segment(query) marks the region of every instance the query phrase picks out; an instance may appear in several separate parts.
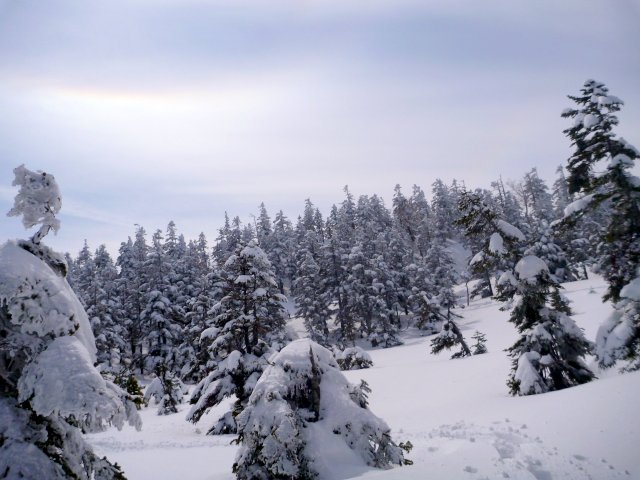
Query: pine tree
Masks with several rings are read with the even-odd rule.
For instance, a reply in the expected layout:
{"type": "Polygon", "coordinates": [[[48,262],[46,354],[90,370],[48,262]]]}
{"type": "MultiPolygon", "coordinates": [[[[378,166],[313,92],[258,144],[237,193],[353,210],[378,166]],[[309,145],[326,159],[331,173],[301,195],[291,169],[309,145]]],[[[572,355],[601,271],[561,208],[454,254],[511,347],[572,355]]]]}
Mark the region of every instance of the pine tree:
{"type": "Polygon", "coordinates": [[[612,128],[619,123],[615,113],[619,111],[623,102],[618,98],[609,94],[605,85],[588,79],[579,96],[568,96],[576,103],[578,108],[568,109],[562,113],[563,118],[574,118],[574,125],[565,131],[575,149],[568,162],[570,192],[584,195],[566,209],[566,215],[571,221],[589,211],[598,210],[606,212],[605,225],[598,234],[597,269],[607,281],[608,288],[603,300],[612,300],[615,304],[616,311],[599,329],[596,340],[596,354],[601,367],[610,367],[618,360],[628,360],[632,366],[640,357],[640,317],[636,313],[639,309],[633,294],[622,295],[622,291],[636,279],[640,265],[640,180],[630,172],[640,154],[637,149],[623,139],[616,136],[612,128]],[[604,171],[597,175],[593,171],[598,167],[604,167],[604,171]]]}
{"type": "Polygon", "coordinates": [[[526,255],[515,266],[517,296],[509,320],[518,330],[520,337],[513,346],[508,349],[510,355],[514,360],[508,383],[512,395],[528,395],[558,390],[590,381],[595,377],[584,362],[584,356],[590,352],[591,346],[573,320],[568,302],[559,292],[559,285],[552,277],[545,262],[536,256],[526,255]]]}
{"type": "Polygon", "coordinates": [[[456,346],[460,346],[460,351],[453,354],[451,358],[453,359],[466,357],[472,354],[456,322],[451,317],[443,323],[441,331],[431,340],[432,354],[437,354],[446,349],[448,350],[456,346]]]}
{"type": "Polygon", "coordinates": [[[178,405],[182,403],[183,397],[183,386],[181,381],[168,369],[166,365],[161,363],[156,366],[155,370],[156,376],[147,388],[144,395],[144,399],[147,404],[152,397],[159,408],[157,411],[158,415],[166,415],[178,412],[178,405]]]}
{"type": "Polygon", "coordinates": [[[569,192],[569,188],[567,180],[564,174],[564,170],[562,166],[558,166],[556,172],[558,175],[557,179],[553,182],[552,195],[554,211],[554,215],[556,219],[563,217],[565,208],[573,201],[572,195],[569,192]]]}
{"type": "Polygon", "coordinates": [[[144,267],[147,256],[148,248],[146,241],[146,233],[143,227],[138,226],[135,235],[135,241],[130,240],[121,244],[117,264],[120,268],[120,275],[117,281],[117,289],[122,302],[122,316],[124,320],[125,338],[128,346],[125,360],[131,370],[137,368],[142,374],[144,370],[143,340],[145,333],[143,327],[142,314],[146,305],[145,297],[149,289],[148,280],[144,267]]]}
{"type": "Polygon", "coordinates": [[[456,223],[464,228],[466,236],[473,239],[482,245],[481,250],[476,253],[470,262],[471,271],[481,280],[471,295],[479,293],[485,296],[494,295],[493,289],[491,285],[491,277],[498,272],[508,272],[513,265],[518,243],[524,241],[525,237],[519,229],[500,218],[496,210],[487,204],[478,193],[465,191],[460,194],[459,209],[460,213],[456,223]]]}
{"type": "Polygon", "coordinates": [[[486,340],[486,335],[478,331],[477,330],[471,338],[475,340],[475,344],[471,347],[473,348],[472,354],[475,355],[487,353],[486,340]]]}
{"type": "Polygon", "coordinates": [[[329,329],[328,322],[331,316],[331,312],[330,305],[331,301],[326,289],[326,283],[323,277],[319,266],[311,253],[307,251],[304,260],[298,270],[298,276],[295,287],[296,294],[295,298],[297,307],[296,315],[304,319],[305,326],[309,334],[310,338],[318,343],[325,345],[329,344],[329,329]]]}
{"type": "Polygon", "coordinates": [[[212,407],[234,393],[237,399],[232,411],[227,413],[207,432],[211,434],[234,433],[236,428],[235,418],[244,408],[254,385],[265,367],[272,345],[278,347],[284,338],[285,297],[279,293],[271,265],[264,252],[252,240],[247,246],[239,245],[226,262],[222,273],[223,287],[223,297],[213,310],[217,313],[212,326],[203,332],[202,336],[211,340],[209,349],[213,371],[197,385],[190,401],[193,405],[187,419],[195,423],[212,407]]]}
{"type": "Polygon", "coordinates": [[[122,308],[121,300],[117,291],[117,283],[118,273],[111,257],[107,250],[105,245],[100,245],[94,254],[95,276],[95,296],[91,306],[87,311],[96,339],[96,344],[98,351],[98,361],[103,370],[115,372],[121,367],[121,358],[126,350],[126,342],[124,336],[123,320],[121,316],[122,308]]]}

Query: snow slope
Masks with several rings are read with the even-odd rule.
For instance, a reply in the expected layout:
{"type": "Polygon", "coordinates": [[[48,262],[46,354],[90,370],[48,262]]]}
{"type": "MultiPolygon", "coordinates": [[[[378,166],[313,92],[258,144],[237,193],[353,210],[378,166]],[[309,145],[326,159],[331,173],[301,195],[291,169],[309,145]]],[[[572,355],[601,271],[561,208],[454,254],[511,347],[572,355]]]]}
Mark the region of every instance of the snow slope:
{"type": "MultiPolygon", "coordinates": [[[[508,313],[499,311],[499,305],[489,300],[477,300],[461,312],[465,318],[459,323],[467,340],[476,329],[486,333],[489,354],[451,361],[446,353],[436,356],[429,354],[429,337],[422,337],[410,330],[405,332],[405,345],[389,349],[369,350],[375,364],[372,369],[344,372],[353,383],[365,379],[371,385],[370,409],[392,426],[395,441],[411,441],[415,448],[408,456],[415,464],[386,471],[371,470],[357,473],[337,465],[332,466],[334,479],[354,478],[392,480],[498,479],[503,478],[541,480],[564,479],[640,479],[640,417],[636,414],[640,393],[640,372],[621,375],[614,369],[603,372],[596,370],[599,380],[562,391],[526,397],[510,397],[506,384],[511,362],[504,351],[516,338],[515,328],[507,322],[508,313]]],[[[195,480],[232,479],[231,467],[237,446],[230,445],[233,436],[209,437],[201,434],[227,406],[210,413],[199,428],[184,421],[187,405],[177,415],[157,416],[153,406],[142,412],[143,432],[126,429],[120,432],[114,430],[86,436],[98,452],[121,464],[130,480],[165,479],[195,480]]],[[[599,279],[566,284],[566,294],[572,301],[576,321],[585,331],[587,338],[593,340],[599,323],[609,314],[611,308],[599,300],[605,287],[599,279]]]]}

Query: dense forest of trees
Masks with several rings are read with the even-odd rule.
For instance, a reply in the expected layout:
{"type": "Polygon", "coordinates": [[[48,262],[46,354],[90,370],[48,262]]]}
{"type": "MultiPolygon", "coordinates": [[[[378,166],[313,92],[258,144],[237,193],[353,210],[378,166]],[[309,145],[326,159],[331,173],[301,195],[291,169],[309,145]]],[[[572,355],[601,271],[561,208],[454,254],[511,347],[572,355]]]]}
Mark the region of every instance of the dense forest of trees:
{"type": "MultiPolygon", "coordinates": [[[[560,283],[586,277],[589,267],[605,276],[610,286],[605,298],[619,303],[619,318],[611,320],[599,335],[596,351],[603,366],[612,365],[617,359],[637,359],[638,327],[633,322],[636,303],[621,295],[624,287],[635,278],[640,254],[637,180],[628,172],[638,152],[613,132],[621,100],[609,95],[605,86],[589,80],[564,115],[575,120],[565,132],[576,149],[565,169],[558,167],[556,180],[549,186],[533,168],[517,181],[495,180],[489,189],[471,188],[456,180],[448,184],[438,179],[431,186],[429,198],[421,186],[414,185],[409,195],[396,185],[390,207],[377,194],[354,197],[346,186],[343,199],[325,215],[307,198],[301,214],[293,222],[280,210],[272,218],[263,203],[253,223],[227,217],[212,246],[204,235],[187,241],[173,222],[150,235],[140,226],[121,246],[115,260],[103,245],[93,252],[86,243],[75,258],[68,257],[70,282],[81,298],[96,335],[100,368],[122,380],[133,373],[151,374],[160,367],[185,381],[207,383],[217,380],[218,389],[214,393],[195,390],[193,420],[227,395],[235,394],[242,404],[251,392],[244,387],[266,364],[265,355],[287,343],[286,315],[301,316],[311,339],[323,345],[345,349],[358,341],[388,348],[401,343],[398,334],[402,326],[413,325],[429,333],[439,333],[433,351],[460,343],[462,357],[471,353],[456,325],[454,310],[466,302],[453,294],[453,286],[463,282],[471,286],[466,297],[493,296],[504,301],[538,302],[531,310],[556,302],[546,321],[567,326],[569,311],[559,294],[560,283]],[[546,268],[536,271],[537,283],[522,278],[514,267],[524,257],[541,259],[546,268]],[[597,161],[608,160],[605,172],[594,172],[597,161]],[[470,254],[468,265],[460,263],[461,247],[470,254]],[[242,357],[229,366],[228,356],[239,351],[242,357]],[[296,308],[285,311],[286,297],[293,299],[296,308]]],[[[526,338],[513,347],[514,371],[509,385],[517,394],[519,359],[533,357],[521,345],[531,341],[532,316],[524,305],[512,311],[513,320],[526,338]]],[[[569,381],[546,382],[543,390],[593,378],[588,371],[569,381]]],[[[582,339],[575,351],[573,369],[581,369],[579,357],[592,350],[582,339]]],[[[213,432],[235,431],[228,416],[213,432]]],[[[554,368],[537,364],[538,374],[554,376],[554,368]]]]}
{"type": "MultiPolygon", "coordinates": [[[[249,396],[244,384],[264,369],[264,356],[287,343],[286,316],[301,316],[310,338],[324,346],[342,349],[367,341],[370,346],[390,347],[400,344],[399,331],[408,325],[441,335],[434,340],[434,352],[460,343],[462,357],[471,353],[456,324],[460,308],[474,296],[492,296],[509,303],[535,301],[538,309],[555,301],[546,321],[566,325],[570,316],[559,291],[563,282],[587,277],[589,268],[603,274],[610,286],[604,300],[617,301],[619,318],[611,319],[599,334],[595,351],[603,367],[622,359],[632,360],[628,368],[635,368],[638,349],[637,303],[622,291],[636,277],[640,254],[639,241],[638,180],[629,171],[638,154],[633,147],[613,132],[622,101],[608,94],[606,86],[589,80],[563,115],[574,122],[565,132],[575,149],[565,168],[559,165],[553,185],[546,184],[534,167],[515,182],[496,178],[490,189],[472,188],[457,180],[448,184],[437,178],[428,191],[415,184],[408,194],[397,184],[389,206],[377,194],[355,197],[345,186],[343,199],[324,214],[307,198],[298,217],[290,220],[281,210],[271,216],[263,203],[251,224],[228,216],[211,246],[204,234],[187,241],[173,222],[149,235],[141,226],[123,243],[115,260],[103,245],[92,251],[86,243],[75,258],[68,257],[70,281],[82,300],[96,334],[100,368],[122,380],[133,373],[151,374],[160,366],[184,381],[205,383],[229,377],[226,386],[210,393],[196,389],[194,419],[226,396],[234,394],[244,403],[249,396]],[[537,283],[520,277],[515,265],[524,258],[540,258],[547,268],[536,271],[537,283]],[[466,299],[455,298],[453,286],[464,282],[468,286],[466,299]],[[229,365],[228,355],[241,352],[240,364],[229,365]],[[463,250],[470,256],[460,259],[463,250]]],[[[513,347],[514,369],[510,384],[513,393],[524,393],[517,388],[519,359],[540,347],[523,349],[521,344],[531,342],[532,314],[524,307],[513,309],[513,321],[526,338],[513,347]]],[[[228,416],[214,431],[229,431],[235,428],[228,416]]],[[[577,360],[593,348],[585,343],[572,354],[577,360]]],[[[555,369],[536,363],[535,369],[544,377],[555,369]]],[[[572,381],[543,382],[548,388],[568,386],[572,381]]],[[[591,373],[582,373],[578,379],[590,380],[591,373]]]]}
{"type": "MultiPolygon", "coordinates": [[[[624,371],[640,369],[640,179],[631,172],[640,152],[614,132],[622,102],[602,84],[589,79],[562,115],[573,123],[565,132],[574,150],[565,168],[559,167],[553,185],[548,185],[533,168],[517,181],[495,180],[490,189],[470,188],[461,182],[434,181],[428,195],[416,184],[409,195],[396,185],[390,207],[377,194],[355,197],[345,186],[343,199],[325,215],[307,198],[301,214],[293,222],[280,210],[272,217],[263,203],[253,224],[227,217],[212,246],[204,235],[187,241],[173,222],[150,235],[140,226],[120,247],[115,260],[103,244],[93,251],[86,242],[75,258],[67,255],[65,260],[40,243],[45,234],[59,227],[60,195],[52,176],[18,167],[14,184],[22,188],[9,215],[22,216],[25,227],[42,226],[30,240],[5,244],[2,250],[40,265],[36,270],[66,288],[65,275],[83,306],[67,305],[66,330],[49,331],[49,317],[37,323],[50,293],[37,277],[34,284],[13,286],[20,263],[4,258],[6,280],[0,294],[0,325],[8,356],[3,356],[0,387],[13,416],[37,414],[39,405],[15,402],[31,398],[20,375],[33,373],[14,359],[28,363],[23,354],[49,342],[86,342],[83,369],[101,379],[89,362],[94,344],[82,336],[83,322],[93,329],[97,351],[94,364],[103,375],[127,390],[128,395],[111,383],[100,383],[96,391],[113,393],[114,417],[137,424],[132,402],[143,401],[134,375],[156,375],[146,397],[156,397],[161,415],[176,412],[183,395],[182,382],[195,383],[188,419],[195,422],[225,398],[235,396],[236,401],[208,433],[238,433],[245,444],[235,468],[240,478],[250,478],[255,465],[266,471],[284,468],[256,450],[263,438],[249,422],[261,402],[272,402],[271,390],[286,395],[289,420],[296,429],[319,418],[319,383],[349,385],[334,370],[371,366],[360,346],[388,348],[401,344],[401,330],[410,326],[433,336],[433,354],[459,345],[455,359],[486,352],[485,335],[476,331],[471,349],[457,324],[470,297],[492,297],[503,302],[520,337],[508,351],[514,362],[508,383],[512,395],[528,395],[561,389],[593,380],[594,376],[583,359],[593,353],[603,369],[620,363],[624,371]],[[614,313],[603,322],[593,345],[572,320],[572,310],[561,292],[563,282],[586,278],[589,270],[600,273],[609,285],[603,300],[613,302],[614,313]],[[302,318],[310,339],[293,349],[286,319],[294,315],[302,318]],[[292,386],[278,380],[286,373],[298,387],[295,394],[287,393],[292,386]],[[466,284],[466,296],[455,295],[454,286],[466,284]]],[[[388,436],[388,427],[365,416],[367,385],[343,390],[376,440],[378,456],[363,447],[361,454],[371,466],[406,463],[401,450],[388,436]]],[[[84,462],[70,457],[63,467],[77,472],[78,477],[120,478],[118,468],[97,459],[87,448],[84,462]]],[[[297,433],[285,447],[300,472],[306,472],[305,443],[297,433]]],[[[59,433],[74,432],[78,422],[56,417],[59,433]]]]}

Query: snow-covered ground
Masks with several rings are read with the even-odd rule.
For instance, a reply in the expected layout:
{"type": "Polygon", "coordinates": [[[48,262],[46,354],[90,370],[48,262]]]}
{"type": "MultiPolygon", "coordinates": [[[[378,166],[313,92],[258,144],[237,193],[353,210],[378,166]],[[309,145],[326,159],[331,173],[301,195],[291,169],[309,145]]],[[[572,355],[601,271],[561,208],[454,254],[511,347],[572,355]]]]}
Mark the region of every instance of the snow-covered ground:
{"type": "MultiPolygon", "coordinates": [[[[496,302],[478,299],[461,312],[464,316],[460,324],[467,340],[477,329],[486,334],[489,354],[451,361],[448,354],[430,355],[429,337],[421,337],[410,331],[405,332],[404,345],[395,348],[370,350],[374,368],[344,373],[354,384],[362,378],[371,385],[370,409],[392,426],[395,441],[410,440],[415,448],[408,456],[415,464],[386,471],[372,470],[359,473],[335,465],[336,479],[354,478],[387,480],[492,479],[504,478],[541,480],[562,479],[640,479],[640,416],[637,411],[640,394],[640,372],[621,375],[614,369],[597,373],[599,378],[591,383],[562,391],[526,397],[510,397],[506,383],[511,361],[503,350],[513,343],[517,334],[496,302]]],[[[231,444],[233,436],[207,436],[203,433],[227,406],[214,410],[196,426],[184,420],[189,405],[183,405],[180,414],[160,417],[151,406],[142,412],[143,428],[140,433],[129,427],[86,436],[97,452],[119,463],[130,480],[163,479],[196,480],[233,479],[231,468],[237,447],[231,444]]],[[[576,321],[585,331],[587,337],[593,340],[599,323],[610,311],[610,306],[601,302],[604,284],[594,279],[566,284],[566,294],[572,301],[576,321]]],[[[292,325],[292,331],[301,331],[298,325],[292,325]]]]}

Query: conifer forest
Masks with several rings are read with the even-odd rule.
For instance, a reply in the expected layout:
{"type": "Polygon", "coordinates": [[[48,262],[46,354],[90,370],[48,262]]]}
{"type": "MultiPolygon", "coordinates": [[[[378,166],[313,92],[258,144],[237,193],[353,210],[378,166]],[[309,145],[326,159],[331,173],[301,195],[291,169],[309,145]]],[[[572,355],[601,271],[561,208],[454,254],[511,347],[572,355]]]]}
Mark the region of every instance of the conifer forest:
{"type": "Polygon", "coordinates": [[[502,353],[512,363],[503,390],[514,396],[537,395],[593,382],[610,367],[629,373],[640,370],[640,180],[632,173],[639,151],[615,132],[622,103],[604,84],[588,79],[562,114],[569,126],[563,131],[574,152],[549,186],[533,168],[517,181],[495,180],[490,189],[474,188],[462,180],[447,184],[437,178],[427,191],[415,184],[408,192],[396,184],[389,207],[378,194],[355,197],[346,186],[343,198],[324,214],[308,198],[294,220],[280,210],[272,215],[263,203],[251,223],[228,215],[212,242],[203,234],[187,240],[173,221],[150,234],[140,225],[123,241],[114,259],[104,244],[92,249],[86,241],[76,256],[57,254],[41,242],[47,234],[60,228],[61,191],[53,175],[18,166],[13,185],[20,187],[9,215],[21,217],[25,227],[40,226],[31,239],[5,243],[0,252],[2,267],[2,317],[3,453],[0,471],[7,478],[123,478],[121,467],[97,456],[80,434],[129,423],[140,429],[139,410],[153,407],[159,416],[186,414],[185,421],[203,426],[205,435],[233,435],[240,446],[231,469],[238,479],[330,477],[320,460],[334,436],[364,465],[380,469],[411,464],[412,442],[392,439],[390,427],[369,410],[370,385],[365,381],[352,385],[341,372],[375,367],[370,352],[400,350],[408,339],[428,338],[424,355],[450,354],[453,362],[488,353],[486,333],[465,325],[466,309],[487,298],[508,313],[516,341],[502,353]],[[565,284],[588,281],[595,275],[604,285],[602,300],[613,308],[590,341],[574,319],[574,308],[563,292],[565,284]],[[10,459],[12,451],[28,461],[10,459]]]}

